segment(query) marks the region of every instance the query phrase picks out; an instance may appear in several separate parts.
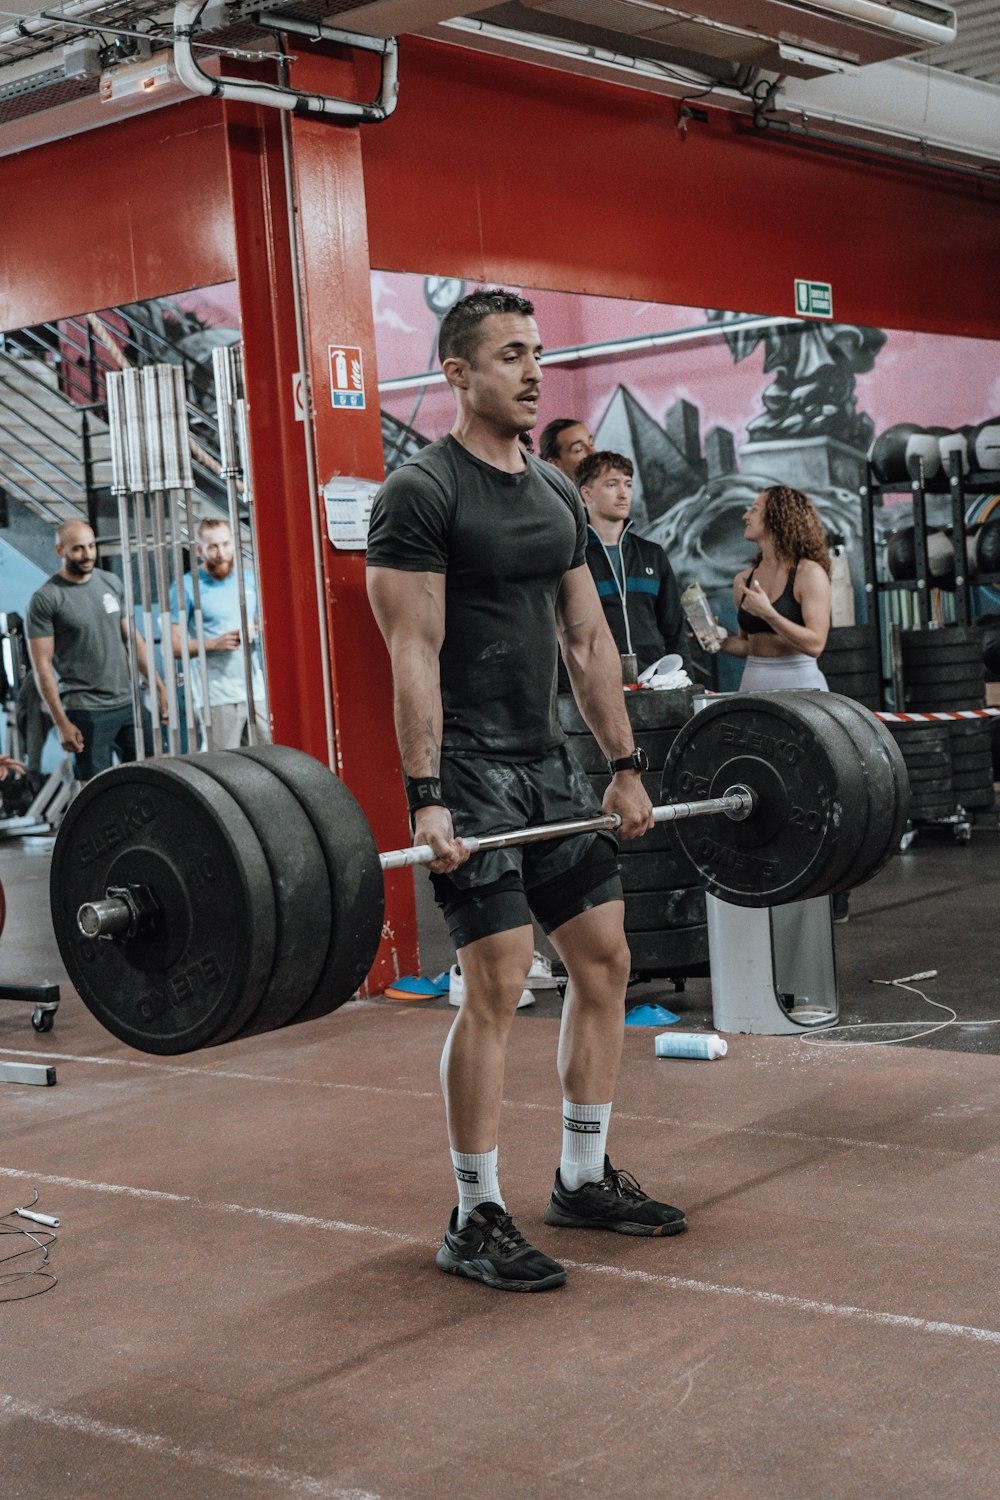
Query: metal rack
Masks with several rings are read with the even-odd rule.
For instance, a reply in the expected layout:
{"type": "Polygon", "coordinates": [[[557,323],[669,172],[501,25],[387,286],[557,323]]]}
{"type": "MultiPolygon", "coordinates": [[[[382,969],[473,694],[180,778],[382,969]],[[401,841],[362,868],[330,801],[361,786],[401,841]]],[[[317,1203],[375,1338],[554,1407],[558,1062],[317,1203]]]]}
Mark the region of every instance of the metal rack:
{"type": "MultiPolygon", "coordinates": [[[[966,570],[966,542],[968,531],[965,516],[967,496],[1000,492],[1000,472],[992,471],[963,475],[960,463],[944,483],[930,484],[925,481],[922,461],[918,459],[916,476],[906,481],[882,483],[875,479],[870,464],[866,466],[866,477],[860,491],[862,511],[862,541],[865,571],[865,587],[869,618],[877,622],[881,639],[886,637],[880,597],[888,591],[914,591],[916,595],[918,622],[921,627],[931,626],[931,591],[934,586],[928,564],[926,501],[929,495],[950,495],[952,541],[955,558],[954,610],[956,620],[964,625],[972,622],[971,589],[983,585],[1000,584],[1000,573],[981,574],[970,580],[966,570]],[[916,578],[912,580],[886,580],[879,577],[874,511],[887,493],[911,493],[913,500],[913,517],[916,578]]],[[[883,676],[882,701],[884,708],[886,680],[883,676]]]]}

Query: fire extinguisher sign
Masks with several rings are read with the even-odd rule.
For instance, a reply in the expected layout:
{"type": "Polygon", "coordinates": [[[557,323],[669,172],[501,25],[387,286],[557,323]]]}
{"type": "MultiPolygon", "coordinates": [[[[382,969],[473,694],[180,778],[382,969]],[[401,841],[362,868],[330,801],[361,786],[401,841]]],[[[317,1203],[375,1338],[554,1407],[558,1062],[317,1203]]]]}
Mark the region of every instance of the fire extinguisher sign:
{"type": "Polygon", "coordinates": [[[360,347],[329,345],[329,355],[332,407],[338,408],[364,409],[366,405],[362,353],[360,347]]]}

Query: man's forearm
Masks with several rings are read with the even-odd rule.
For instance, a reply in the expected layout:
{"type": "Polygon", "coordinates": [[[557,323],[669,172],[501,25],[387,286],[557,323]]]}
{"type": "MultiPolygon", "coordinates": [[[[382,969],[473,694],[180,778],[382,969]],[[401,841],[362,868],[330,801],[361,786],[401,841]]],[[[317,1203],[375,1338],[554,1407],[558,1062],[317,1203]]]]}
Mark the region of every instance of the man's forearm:
{"type": "Polygon", "coordinates": [[[582,716],[608,758],[615,759],[628,755],[634,747],[634,737],[625,704],[621,678],[621,659],[609,630],[597,635],[588,646],[566,652],[566,664],[575,700],[582,716]]]}
{"type": "Polygon", "coordinates": [[[404,775],[414,778],[439,776],[443,719],[438,661],[421,651],[407,650],[393,657],[394,709],[395,726],[404,775]]]}
{"type": "Polygon", "coordinates": [[[61,701],[55,676],[51,668],[37,666],[33,667],[36,684],[52,718],[54,724],[59,725],[67,717],[61,701]]]}

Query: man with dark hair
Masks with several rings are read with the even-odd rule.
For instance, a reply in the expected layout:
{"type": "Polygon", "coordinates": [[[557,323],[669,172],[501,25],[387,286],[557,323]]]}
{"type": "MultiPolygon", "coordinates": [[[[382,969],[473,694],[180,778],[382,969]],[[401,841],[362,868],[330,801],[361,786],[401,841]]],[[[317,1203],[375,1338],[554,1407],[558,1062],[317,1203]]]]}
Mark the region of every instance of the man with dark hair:
{"type": "Polygon", "coordinates": [[[575,419],[554,419],[545,425],[540,436],[539,456],[565,474],[573,480],[578,463],[594,450],[593,438],[585,424],[575,419]]]}
{"type": "Polygon", "coordinates": [[[531,303],[497,288],[463,298],[442,320],[439,354],[458,409],[454,427],[391,474],[375,498],[368,540],[368,593],[392,660],[396,725],[415,842],[432,846],[431,877],[460,959],[466,994],[446,1042],[440,1069],[459,1201],[436,1259],[440,1269],[502,1289],[534,1291],[563,1284],[566,1269],[527,1243],[506,1211],[497,1171],[497,1140],[507,1041],[533,954],[532,913],[548,933],[569,974],[557,1058],[564,1099],[562,1156],[544,1221],[562,1227],[597,1227],[632,1234],[671,1235],[686,1226],[682,1211],[652,1200],[604,1152],[612,1095],[622,1050],[624,998],[630,967],[614,839],[603,833],[581,834],[470,855],[462,837],[585,816],[596,810],[588,782],[567,749],[556,712],[555,667],[560,644],[578,705],[610,761],[604,811],[620,815],[622,838],[637,838],[652,822],[621,686],[618,658],[585,558],[586,519],[578,495],[563,477],[525,452],[518,437],[536,424],[541,378],[539,337],[531,303]]]}
{"type": "MultiPolygon", "coordinates": [[[[62,566],[32,595],[28,607],[26,633],[37,688],[50,713],[63,750],[75,755],[75,776],[83,783],[111,766],[115,750],[125,762],[135,758],[137,749],[127,646],[131,627],[138,671],[149,678],[146,643],[123,614],[124,587],[117,575],[96,567],[97,548],[94,530],[85,521],[66,521],[57,529],[55,549],[62,566]]],[[[162,717],[167,717],[166,689],[157,674],[155,684],[162,717]]],[[[144,715],[144,736],[149,745],[151,728],[148,715],[144,715]]]]}
{"type": "MultiPolygon", "coordinates": [[[[589,516],[587,558],[613,636],[622,655],[635,655],[640,673],[666,654],[680,654],[685,669],[691,667],[686,630],[677,581],[662,546],[636,534],[631,519],[633,464],[629,458],[606,449],[586,455],[576,470],[575,480],[589,516]]],[[[566,691],[569,682],[559,683],[566,691]]]]}

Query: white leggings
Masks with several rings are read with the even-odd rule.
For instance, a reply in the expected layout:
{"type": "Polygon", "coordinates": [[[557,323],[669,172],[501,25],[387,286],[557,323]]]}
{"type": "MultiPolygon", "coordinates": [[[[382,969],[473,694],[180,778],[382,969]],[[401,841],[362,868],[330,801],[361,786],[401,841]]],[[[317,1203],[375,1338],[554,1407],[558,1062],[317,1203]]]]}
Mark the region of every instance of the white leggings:
{"type": "Polygon", "coordinates": [[[815,659],[805,653],[772,658],[750,656],[746,658],[743,675],[739,688],[739,692],[762,692],[806,689],[829,691],[827,682],[815,659]]]}

